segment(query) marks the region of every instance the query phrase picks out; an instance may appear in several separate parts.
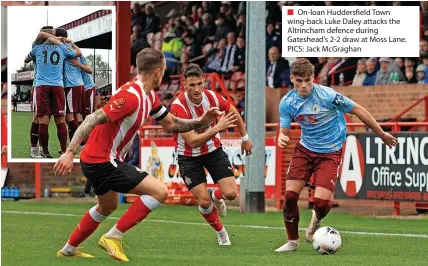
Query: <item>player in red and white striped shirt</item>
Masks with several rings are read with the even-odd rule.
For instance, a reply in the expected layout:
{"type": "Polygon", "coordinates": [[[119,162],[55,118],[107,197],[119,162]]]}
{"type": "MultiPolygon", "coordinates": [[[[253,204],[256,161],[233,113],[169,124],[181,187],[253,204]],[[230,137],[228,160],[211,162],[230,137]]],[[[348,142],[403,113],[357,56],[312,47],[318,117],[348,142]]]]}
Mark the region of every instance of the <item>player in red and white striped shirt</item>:
{"type": "Polygon", "coordinates": [[[196,119],[187,120],[174,117],[160,103],[158,95],[152,90],[160,85],[166,66],[165,57],[161,52],[147,47],[137,55],[138,78],[135,82],[127,83],[117,90],[105,106],[87,117],[75,133],[66,153],[61,156],[54,168],[57,175],[65,175],[71,172],[73,165],[73,157],[83,139],[89,138],[81,153],[81,165],[83,173],[91,183],[98,200],[98,204],[89,210],[82,219],[63,248],[56,254],[61,257],[78,257],[93,258],[93,256],[79,251],[76,247],[95,231],[99,224],[107,218],[117,207],[119,199],[119,193],[130,193],[140,195],[140,198],[136,200],[108,233],[103,235],[99,241],[99,245],[108,251],[111,256],[120,261],[129,261],[122,248],[122,238],[123,234],[148,216],[150,212],[161,205],[167,197],[167,188],[165,184],[142,170],[123,162],[126,155],[138,130],[150,115],[167,131],[178,132],[187,132],[211,123],[219,115],[224,114],[217,108],[212,108],[206,111],[204,115],[196,119]]]}
{"type": "Polygon", "coordinates": [[[178,96],[171,106],[171,112],[178,117],[188,119],[196,119],[202,116],[208,109],[216,107],[227,114],[216,123],[215,121],[204,127],[185,133],[179,133],[175,134],[176,149],[181,175],[187,187],[197,199],[200,212],[206,220],[217,232],[219,245],[231,245],[228,234],[219,219],[219,215],[223,217],[226,215],[226,205],[224,200],[234,200],[237,195],[237,187],[231,164],[221,145],[219,132],[237,125],[238,130],[242,137],[242,144],[241,149],[247,155],[251,155],[252,144],[246,132],[243,121],[236,109],[221,96],[212,91],[204,89],[205,82],[202,71],[198,65],[189,64],[183,72],[185,92],[178,96]],[[205,169],[207,169],[215,183],[218,184],[219,188],[207,190],[205,169]]]}

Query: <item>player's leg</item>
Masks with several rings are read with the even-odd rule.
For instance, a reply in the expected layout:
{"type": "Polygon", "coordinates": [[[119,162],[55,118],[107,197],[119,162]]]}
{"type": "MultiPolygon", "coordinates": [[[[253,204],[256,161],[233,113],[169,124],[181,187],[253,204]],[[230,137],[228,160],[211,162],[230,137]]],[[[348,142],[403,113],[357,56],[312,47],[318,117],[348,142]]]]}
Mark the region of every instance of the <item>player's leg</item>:
{"type": "Polygon", "coordinates": [[[103,248],[108,251],[111,256],[120,261],[129,261],[122,247],[122,238],[125,233],[147,217],[151,212],[160,206],[166,199],[168,192],[166,185],[147,173],[131,165],[124,163],[117,162],[117,170],[110,179],[110,187],[115,191],[123,193],[129,193],[141,196],[135,200],[124,214],[118,221],[115,226],[110,229],[107,233],[103,235],[99,241],[99,245],[103,248]]]}
{"type": "Polygon", "coordinates": [[[36,98],[35,87],[32,87],[31,94],[32,92],[32,111],[34,112],[33,119],[30,129],[30,156],[33,158],[41,158],[39,148],[38,141],[39,143],[39,132],[38,134],[39,128],[39,121],[37,116],[36,113],[37,108],[36,107],[36,98]]]}
{"type": "Polygon", "coordinates": [[[83,86],[76,86],[72,88],[73,92],[72,96],[74,115],[74,120],[78,123],[79,127],[83,120],[82,117],[83,110],[82,109],[82,103],[84,95],[83,86]]]}
{"type": "Polygon", "coordinates": [[[68,126],[69,139],[71,141],[74,135],[74,134],[78,127],[78,123],[74,120],[73,97],[73,91],[71,87],[67,87],[66,89],[65,87],[66,107],[66,122],[68,126]]]}
{"type": "Polygon", "coordinates": [[[57,256],[62,257],[73,257],[94,258],[94,256],[79,251],[78,246],[92,234],[98,227],[100,223],[104,221],[107,217],[115,211],[118,205],[119,193],[110,191],[102,195],[97,195],[98,204],[90,209],[83,217],[80,221],[78,225],[74,230],[71,235],[64,247],[59,251],[58,250],[57,256]]]}
{"type": "Polygon", "coordinates": [[[299,214],[298,201],[300,194],[304,187],[311,177],[313,169],[312,160],[307,149],[303,148],[300,144],[297,144],[293,152],[291,161],[286,178],[286,186],[285,199],[283,207],[283,217],[288,239],[288,242],[276,250],[276,252],[294,251],[298,249],[299,243],[298,227],[300,218],[299,214]]]}
{"type": "Polygon", "coordinates": [[[218,189],[212,189],[214,188],[209,189],[209,193],[215,204],[220,216],[222,217],[226,216],[227,209],[224,200],[235,200],[238,191],[231,164],[226,153],[221,148],[207,155],[203,166],[207,169],[215,183],[218,184],[218,189]]]}
{"type": "Polygon", "coordinates": [[[39,121],[38,117],[37,117],[34,112],[33,120],[30,129],[30,140],[31,150],[30,156],[33,158],[41,158],[39,148],[38,141],[39,143],[39,121]]]}
{"type": "Polygon", "coordinates": [[[38,117],[39,125],[38,132],[39,138],[39,142],[43,152],[42,156],[45,158],[52,158],[49,152],[48,146],[49,142],[49,131],[48,131],[50,119],[51,111],[51,100],[52,96],[50,92],[51,89],[50,86],[38,86],[36,89],[36,116],[38,117]]]}
{"type": "Polygon", "coordinates": [[[203,217],[217,233],[217,237],[219,245],[230,245],[230,241],[227,232],[220,221],[218,211],[207,190],[206,183],[207,181],[204,166],[206,164],[206,160],[210,154],[204,155],[194,157],[178,155],[178,162],[181,175],[188,189],[197,200],[200,212],[203,217]]]}
{"type": "Polygon", "coordinates": [[[341,161],[341,151],[336,152],[328,154],[324,154],[316,158],[314,164],[314,182],[315,186],[314,201],[314,207],[312,215],[311,221],[306,231],[305,237],[307,242],[312,242],[314,233],[319,229],[322,220],[329,212],[331,208],[331,200],[338,176],[338,173],[341,161]]]}
{"type": "Polygon", "coordinates": [[[52,114],[53,114],[57,129],[57,135],[60,145],[62,154],[66,151],[67,143],[67,129],[65,121],[66,104],[65,93],[63,87],[53,87],[51,91],[53,96],[52,99],[52,114]]]}
{"type": "Polygon", "coordinates": [[[219,245],[231,245],[230,239],[226,230],[222,224],[219,217],[218,211],[213,202],[207,190],[206,183],[196,184],[199,181],[205,181],[205,182],[206,178],[204,173],[203,176],[199,176],[197,179],[193,179],[195,183],[191,182],[196,186],[188,185],[189,188],[192,194],[197,200],[199,208],[200,213],[212,228],[216,231],[219,245]]]}

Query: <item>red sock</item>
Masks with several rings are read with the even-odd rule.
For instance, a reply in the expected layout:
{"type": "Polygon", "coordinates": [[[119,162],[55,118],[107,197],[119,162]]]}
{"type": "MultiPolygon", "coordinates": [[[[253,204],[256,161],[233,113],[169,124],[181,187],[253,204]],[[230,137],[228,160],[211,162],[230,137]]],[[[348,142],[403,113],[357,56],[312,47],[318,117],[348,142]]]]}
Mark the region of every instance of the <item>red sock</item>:
{"type": "Polygon", "coordinates": [[[67,121],[68,127],[69,136],[70,140],[71,141],[74,135],[74,134],[78,127],[78,123],[74,120],[70,121],[67,121]]]}
{"type": "Polygon", "coordinates": [[[314,209],[318,220],[322,220],[329,212],[331,208],[331,205],[330,200],[325,200],[318,198],[314,198],[314,209]]]}
{"type": "Polygon", "coordinates": [[[299,198],[299,194],[295,192],[291,191],[286,191],[286,198],[284,203],[283,212],[284,223],[285,223],[288,239],[289,240],[297,240],[299,237],[298,233],[299,213],[299,209],[297,203],[297,202],[299,198]]]}
{"type": "Polygon", "coordinates": [[[216,199],[218,200],[222,199],[226,199],[223,195],[220,189],[218,188],[216,189],[215,189],[213,193],[216,199]]]}
{"type": "Polygon", "coordinates": [[[208,209],[204,209],[200,207],[199,208],[201,214],[205,219],[217,232],[222,230],[223,228],[223,226],[219,218],[217,210],[214,206],[212,202],[211,205],[208,209]]]}
{"type": "Polygon", "coordinates": [[[61,151],[64,153],[66,151],[67,143],[67,129],[65,123],[58,123],[57,126],[57,136],[59,140],[61,148],[61,151]]]}
{"type": "Polygon", "coordinates": [[[101,222],[107,218],[107,217],[102,215],[96,211],[96,206],[95,206],[89,210],[83,217],[80,222],[71,235],[68,241],[69,244],[74,247],[77,247],[95,231],[101,222]]]}
{"type": "Polygon", "coordinates": [[[30,131],[30,139],[31,147],[37,147],[39,139],[39,124],[37,123],[32,122],[31,128],[30,131]]]}
{"type": "Polygon", "coordinates": [[[116,227],[120,232],[124,233],[136,225],[144,219],[156,208],[161,205],[157,200],[150,196],[146,195],[143,195],[133,202],[129,208],[119,220],[116,225],[116,227]]]}
{"type": "Polygon", "coordinates": [[[42,147],[44,155],[49,155],[48,145],[49,141],[49,138],[48,125],[39,123],[39,136],[40,146],[42,147]]]}

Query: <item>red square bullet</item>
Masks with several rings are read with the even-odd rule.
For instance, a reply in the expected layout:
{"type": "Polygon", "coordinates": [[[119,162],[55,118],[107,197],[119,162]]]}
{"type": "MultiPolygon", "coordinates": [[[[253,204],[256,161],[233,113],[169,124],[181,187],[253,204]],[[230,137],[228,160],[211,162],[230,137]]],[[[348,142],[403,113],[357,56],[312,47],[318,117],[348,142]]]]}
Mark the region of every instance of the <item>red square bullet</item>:
{"type": "Polygon", "coordinates": [[[287,12],[288,10],[287,15],[293,15],[293,9],[288,9],[287,12]]]}

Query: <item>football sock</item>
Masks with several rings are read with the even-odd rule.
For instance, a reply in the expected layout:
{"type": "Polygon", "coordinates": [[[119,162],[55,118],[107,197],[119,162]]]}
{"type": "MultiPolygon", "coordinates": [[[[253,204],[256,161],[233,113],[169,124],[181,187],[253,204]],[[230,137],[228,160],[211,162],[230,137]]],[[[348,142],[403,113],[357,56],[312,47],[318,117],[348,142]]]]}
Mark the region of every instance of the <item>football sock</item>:
{"type": "Polygon", "coordinates": [[[31,128],[30,131],[30,139],[31,147],[37,147],[39,139],[39,124],[37,123],[32,122],[31,128]]]}
{"type": "Polygon", "coordinates": [[[223,195],[220,189],[218,188],[216,189],[212,192],[213,199],[214,201],[218,201],[222,199],[226,199],[223,195]]]}
{"type": "Polygon", "coordinates": [[[217,210],[214,206],[212,201],[211,204],[209,208],[205,209],[199,206],[199,209],[201,214],[210,225],[218,232],[222,230],[223,228],[223,226],[221,222],[220,221],[217,210]]]}
{"type": "Polygon", "coordinates": [[[68,127],[68,129],[70,141],[70,143],[72,139],[74,135],[74,134],[78,127],[78,123],[74,120],[70,120],[72,121],[67,121],[68,127]]]}
{"type": "Polygon", "coordinates": [[[104,221],[108,217],[101,214],[96,210],[97,206],[94,206],[85,214],[71,235],[67,243],[64,247],[62,251],[65,255],[71,255],[75,253],[70,253],[70,246],[76,248],[87,238],[96,230],[100,223],[104,221]]]}
{"type": "Polygon", "coordinates": [[[57,126],[57,136],[60,143],[61,150],[64,154],[66,152],[67,144],[67,131],[66,124],[64,123],[59,123],[55,126],[57,126]]]}
{"type": "Polygon", "coordinates": [[[286,229],[288,238],[288,240],[298,240],[299,236],[298,233],[299,213],[299,209],[297,203],[299,198],[299,194],[295,192],[291,191],[286,191],[286,197],[283,208],[283,216],[286,229]]]}
{"type": "Polygon", "coordinates": [[[314,209],[318,220],[322,220],[329,212],[331,208],[331,205],[330,200],[325,200],[318,198],[314,198],[314,209]]]}
{"type": "Polygon", "coordinates": [[[144,219],[155,209],[162,204],[154,198],[148,195],[142,195],[136,200],[135,200],[124,214],[118,221],[115,227],[122,233],[124,233],[133,227],[144,219]]]}
{"type": "Polygon", "coordinates": [[[49,143],[49,138],[48,125],[39,123],[39,138],[40,146],[42,147],[44,155],[49,155],[48,145],[49,143]]]}

